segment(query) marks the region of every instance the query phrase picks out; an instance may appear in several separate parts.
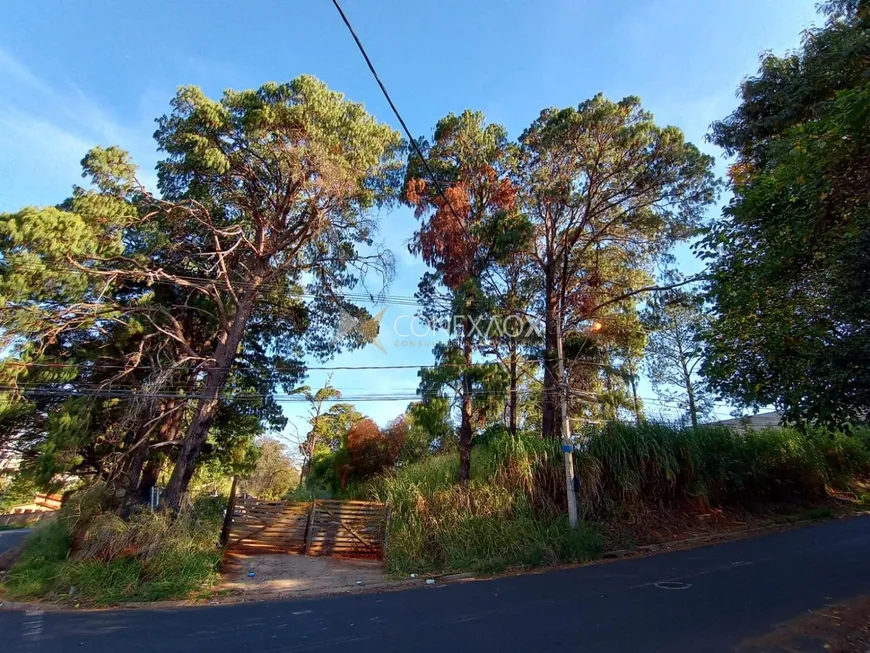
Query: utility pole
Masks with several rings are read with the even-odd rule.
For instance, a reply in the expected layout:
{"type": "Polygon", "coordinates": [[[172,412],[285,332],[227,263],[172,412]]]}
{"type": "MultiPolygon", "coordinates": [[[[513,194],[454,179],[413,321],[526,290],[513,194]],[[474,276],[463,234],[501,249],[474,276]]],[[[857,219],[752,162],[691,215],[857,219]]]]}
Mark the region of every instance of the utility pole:
{"type": "Polygon", "coordinates": [[[569,523],[571,528],[576,528],[578,521],[578,512],[574,487],[573,443],[571,439],[571,434],[568,416],[568,387],[565,372],[561,324],[561,320],[557,318],[556,323],[557,351],[561,410],[562,434],[562,449],[564,457],[569,523]]]}

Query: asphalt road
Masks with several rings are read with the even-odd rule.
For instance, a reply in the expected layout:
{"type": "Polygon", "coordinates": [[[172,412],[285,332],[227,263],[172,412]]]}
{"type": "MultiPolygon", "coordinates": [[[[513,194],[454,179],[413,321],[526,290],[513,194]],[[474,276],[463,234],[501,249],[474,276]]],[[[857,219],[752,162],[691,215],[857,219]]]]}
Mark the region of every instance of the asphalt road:
{"type": "Polygon", "coordinates": [[[30,533],[30,529],[14,529],[10,530],[4,530],[0,531],[0,554],[16,546],[26,535],[30,533]]]}
{"type": "Polygon", "coordinates": [[[870,517],[834,522],[706,548],[551,572],[377,594],[176,609],[82,612],[0,611],[0,651],[29,653],[79,651],[91,653],[148,651],[220,653],[234,651],[352,651],[356,653],[419,652],[556,651],[697,652],[734,650],[747,638],[767,633],[779,623],[838,600],[870,592],[870,517]]]}

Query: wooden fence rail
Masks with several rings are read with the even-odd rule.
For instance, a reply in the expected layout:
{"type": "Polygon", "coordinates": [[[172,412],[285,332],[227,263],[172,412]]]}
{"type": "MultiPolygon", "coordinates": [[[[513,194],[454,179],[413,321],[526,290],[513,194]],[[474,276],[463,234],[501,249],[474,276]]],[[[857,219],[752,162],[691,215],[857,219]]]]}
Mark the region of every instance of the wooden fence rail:
{"type": "Polygon", "coordinates": [[[0,515],[0,526],[23,527],[32,526],[42,521],[53,519],[58,514],[54,511],[38,511],[34,512],[28,512],[0,515]]]}
{"type": "Polygon", "coordinates": [[[361,501],[318,500],[310,502],[271,502],[241,503],[236,506],[230,531],[228,545],[231,550],[248,554],[265,553],[304,553],[310,555],[331,555],[345,557],[381,558],[383,554],[383,546],[386,527],[386,510],[383,504],[361,501]]]}

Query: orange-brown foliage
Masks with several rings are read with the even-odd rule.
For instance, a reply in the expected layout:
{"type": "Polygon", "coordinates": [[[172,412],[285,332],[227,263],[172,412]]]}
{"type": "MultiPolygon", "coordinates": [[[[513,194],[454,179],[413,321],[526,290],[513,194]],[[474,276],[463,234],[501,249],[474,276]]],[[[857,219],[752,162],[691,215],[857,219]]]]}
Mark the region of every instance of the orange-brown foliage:
{"type": "Polygon", "coordinates": [[[367,418],[355,424],[347,434],[346,446],[351,458],[351,466],[353,474],[361,480],[375,475],[391,464],[390,455],[387,439],[373,420],[367,418]]]}
{"type": "Polygon", "coordinates": [[[490,213],[512,209],[515,205],[517,192],[513,183],[507,179],[500,179],[492,166],[486,165],[475,174],[467,173],[468,180],[458,182],[444,190],[444,197],[421,179],[413,179],[408,184],[406,199],[415,206],[415,214],[420,218],[428,208],[434,208],[434,214],[420,227],[418,249],[427,264],[443,271],[445,284],[454,290],[478,272],[474,269],[475,255],[481,244],[473,235],[475,223],[484,219],[490,213]]]}

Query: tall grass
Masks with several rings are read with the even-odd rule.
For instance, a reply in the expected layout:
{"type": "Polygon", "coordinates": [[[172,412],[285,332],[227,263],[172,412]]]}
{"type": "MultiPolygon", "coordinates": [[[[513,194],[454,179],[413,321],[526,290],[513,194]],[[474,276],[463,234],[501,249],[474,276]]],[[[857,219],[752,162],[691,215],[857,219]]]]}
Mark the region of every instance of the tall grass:
{"type": "Polygon", "coordinates": [[[850,485],[857,477],[870,474],[870,431],[864,429],[849,433],[779,428],[741,433],[722,427],[683,428],[653,423],[634,425],[616,423],[585,433],[575,455],[575,470],[581,480],[580,507],[587,524],[574,532],[566,524],[564,472],[559,444],[527,436],[498,438],[473,449],[471,482],[466,490],[457,485],[458,459],[453,455],[436,456],[403,468],[381,481],[375,496],[391,505],[387,567],[394,573],[421,573],[471,569],[488,571],[513,566],[532,566],[589,559],[599,551],[602,541],[588,524],[608,520],[639,519],[650,507],[662,509],[687,501],[704,505],[716,505],[810,499],[823,495],[826,485],[850,485]]]}
{"type": "Polygon", "coordinates": [[[677,427],[653,423],[636,425],[612,423],[599,430],[587,432],[576,456],[575,469],[581,480],[581,508],[588,516],[623,516],[651,503],[665,506],[676,501],[693,500],[708,505],[806,498],[823,495],[826,485],[849,485],[856,477],[870,472],[870,442],[862,431],[849,434],[816,429],[804,432],[791,428],[773,428],[742,433],[721,426],[677,427]]]}
{"type": "Polygon", "coordinates": [[[207,588],[216,580],[221,553],[217,545],[221,513],[208,500],[177,516],[143,511],[126,520],[120,518],[112,508],[112,500],[99,485],[74,495],[61,511],[56,521],[38,530],[5,580],[6,591],[14,598],[69,595],[72,591],[74,599],[98,604],[183,598],[207,588]]]}
{"type": "Polygon", "coordinates": [[[513,566],[538,566],[564,561],[581,561],[594,557],[600,549],[600,539],[590,528],[569,529],[559,502],[548,489],[558,483],[559,469],[554,463],[559,448],[531,437],[499,440],[477,448],[472,459],[472,478],[467,489],[457,486],[458,460],[453,456],[436,456],[406,467],[383,483],[378,498],[390,504],[391,514],[386,562],[389,570],[395,573],[473,570],[489,573],[513,566]]]}

